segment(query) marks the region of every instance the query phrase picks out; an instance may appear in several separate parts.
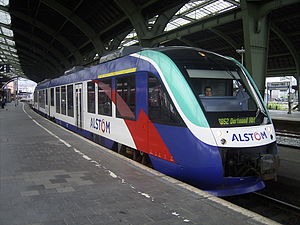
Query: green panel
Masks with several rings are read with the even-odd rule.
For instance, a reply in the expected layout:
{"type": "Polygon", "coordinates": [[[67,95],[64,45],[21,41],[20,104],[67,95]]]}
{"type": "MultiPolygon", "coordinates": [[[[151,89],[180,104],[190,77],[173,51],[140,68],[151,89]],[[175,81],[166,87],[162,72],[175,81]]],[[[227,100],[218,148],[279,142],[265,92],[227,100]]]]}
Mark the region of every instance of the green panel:
{"type": "Polygon", "coordinates": [[[187,118],[194,124],[203,127],[210,127],[203,112],[193,92],[180,71],[173,61],[169,57],[162,53],[151,50],[146,50],[138,53],[139,54],[150,59],[155,62],[161,71],[166,81],[178,104],[181,109],[187,118]]]}

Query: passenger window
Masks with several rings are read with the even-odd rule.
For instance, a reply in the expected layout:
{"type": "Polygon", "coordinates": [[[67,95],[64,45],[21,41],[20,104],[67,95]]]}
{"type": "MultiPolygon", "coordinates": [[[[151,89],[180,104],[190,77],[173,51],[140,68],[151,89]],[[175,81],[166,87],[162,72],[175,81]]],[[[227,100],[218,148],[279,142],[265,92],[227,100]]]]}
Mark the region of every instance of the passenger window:
{"type": "Polygon", "coordinates": [[[61,113],[64,115],[66,115],[66,88],[67,87],[63,86],[61,88],[61,113]]]}
{"type": "Polygon", "coordinates": [[[90,113],[95,113],[95,83],[93,82],[88,82],[87,85],[87,95],[88,111],[90,113]]]}
{"type": "Polygon", "coordinates": [[[131,76],[126,76],[117,78],[116,81],[116,88],[117,90],[116,97],[117,117],[129,119],[135,119],[135,115],[136,103],[135,104],[136,96],[136,89],[135,76],[133,75],[129,75],[131,76]]]}
{"type": "Polygon", "coordinates": [[[73,93],[73,85],[68,85],[67,88],[67,102],[68,116],[74,117],[74,108],[73,93]]]}
{"type": "Polygon", "coordinates": [[[51,106],[54,106],[54,88],[52,88],[50,89],[51,101],[51,106]]]}
{"type": "Polygon", "coordinates": [[[55,89],[56,93],[56,113],[60,113],[60,87],[56,87],[55,89]]]}
{"type": "Polygon", "coordinates": [[[111,95],[112,97],[111,90],[111,79],[105,79],[107,80],[102,80],[98,82],[98,114],[110,116],[112,115],[112,104],[111,95]]]}
{"type": "Polygon", "coordinates": [[[150,75],[148,79],[148,111],[149,117],[152,122],[167,124],[172,125],[178,125],[182,126],[184,124],[180,116],[170,98],[166,90],[158,78],[157,78],[152,75],[150,75]]]}

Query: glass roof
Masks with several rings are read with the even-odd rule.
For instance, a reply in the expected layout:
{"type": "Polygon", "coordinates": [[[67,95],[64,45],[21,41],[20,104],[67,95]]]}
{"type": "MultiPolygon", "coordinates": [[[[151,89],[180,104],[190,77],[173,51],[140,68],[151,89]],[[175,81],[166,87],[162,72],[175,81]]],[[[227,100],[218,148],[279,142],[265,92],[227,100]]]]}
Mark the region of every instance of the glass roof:
{"type": "MultiPolygon", "coordinates": [[[[208,17],[216,15],[235,8],[240,6],[240,0],[191,0],[181,8],[169,22],[165,28],[165,32],[175,29],[190,23],[195,22],[201,19],[205,19],[208,17]]],[[[138,38],[134,29],[130,34],[128,34],[122,42],[120,46],[129,46],[138,43],[138,38]]],[[[158,16],[157,15],[148,21],[149,29],[153,26],[158,16]]]]}
{"type": "Polygon", "coordinates": [[[240,4],[240,0],[191,0],[191,1],[184,5],[175,15],[170,21],[167,25],[164,31],[168,31],[172,30],[189,23],[194,22],[200,19],[205,18],[216,15],[235,8],[239,6],[240,4]]]}
{"type": "Polygon", "coordinates": [[[21,76],[25,76],[21,68],[17,53],[17,51],[15,47],[15,42],[13,36],[13,32],[10,28],[11,22],[11,18],[8,12],[8,10],[9,0],[0,0],[0,64],[9,64],[10,66],[10,72],[6,73],[7,72],[0,72],[0,76],[5,75],[9,77],[21,76]]]}

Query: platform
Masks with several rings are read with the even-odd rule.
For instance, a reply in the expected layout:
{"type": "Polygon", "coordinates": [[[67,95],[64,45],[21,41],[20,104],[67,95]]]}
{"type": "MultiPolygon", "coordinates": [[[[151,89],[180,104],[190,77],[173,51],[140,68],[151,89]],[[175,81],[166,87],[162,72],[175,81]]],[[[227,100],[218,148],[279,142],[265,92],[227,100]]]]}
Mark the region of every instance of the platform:
{"type": "Polygon", "coordinates": [[[278,120],[295,121],[299,121],[300,123],[300,111],[292,111],[289,115],[287,111],[275,110],[269,110],[270,115],[273,120],[278,120]]]}
{"type": "Polygon", "coordinates": [[[122,224],[212,224],[276,224],[276,223],[249,211],[241,208],[174,179],[152,170],[91,142],[45,119],[31,110],[27,105],[20,104],[16,106],[12,103],[7,105],[5,110],[0,109],[0,136],[1,162],[0,225],[41,225],[122,224]]]}

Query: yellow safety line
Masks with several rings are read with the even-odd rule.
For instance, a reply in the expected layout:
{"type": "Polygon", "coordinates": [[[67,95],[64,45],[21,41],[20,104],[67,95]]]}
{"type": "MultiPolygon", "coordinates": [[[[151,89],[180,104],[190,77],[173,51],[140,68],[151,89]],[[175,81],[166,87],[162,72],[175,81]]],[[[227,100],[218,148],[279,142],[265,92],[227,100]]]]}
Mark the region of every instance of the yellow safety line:
{"type": "Polygon", "coordinates": [[[105,74],[98,75],[98,78],[104,78],[112,76],[114,76],[118,75],[131,73],[136,72],[137,68],[129,68],[131,69],[127,69],[113,72],[105,74]]]}

